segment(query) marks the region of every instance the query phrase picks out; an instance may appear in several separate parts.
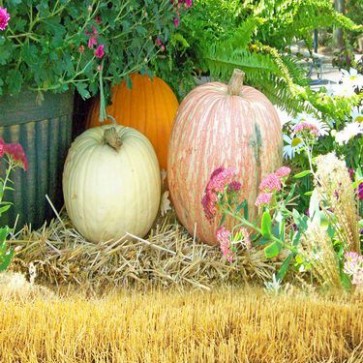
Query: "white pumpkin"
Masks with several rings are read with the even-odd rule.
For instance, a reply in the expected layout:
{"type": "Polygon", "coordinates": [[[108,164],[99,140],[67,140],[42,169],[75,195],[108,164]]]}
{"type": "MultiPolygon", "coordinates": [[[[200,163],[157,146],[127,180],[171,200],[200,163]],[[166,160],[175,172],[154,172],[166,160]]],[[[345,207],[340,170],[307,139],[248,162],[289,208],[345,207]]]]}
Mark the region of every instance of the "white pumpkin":
{"type": "Polygon", "coordinates": [[[140,237],[144,237],[150,229],[159,209],[161,188],[160,171],[155,151],[147,138],[135,129],[118,125],[106,125],[87,130],[75,139],[68,153],[63,174],[63,190],[66,209],[71,220],[78,231],[88,240],[96,243],[102,241],[121,238],[127,232],[140,237]]]}

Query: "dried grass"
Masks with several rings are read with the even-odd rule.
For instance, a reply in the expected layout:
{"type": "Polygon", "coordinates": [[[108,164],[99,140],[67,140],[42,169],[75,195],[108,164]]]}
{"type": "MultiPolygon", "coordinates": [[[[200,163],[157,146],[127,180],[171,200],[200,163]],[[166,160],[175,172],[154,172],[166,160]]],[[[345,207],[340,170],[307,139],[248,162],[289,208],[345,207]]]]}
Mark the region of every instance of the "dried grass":
{"type": "Polygon", "coordinates": [[[339,262],[330,237],[328,235],[327,231],[322,228],[318,222],[311,222],[309,225],[302,238],[299,250],[299,253],[310,266],[310,272],[320,286],[337,289],[342,289],[339,266],[339,262]]]}
{"type": "Polygon", "coordinates": [[[104,298],[86,299],[81,294],[50,301],[41,300],[5,302],[0,299],[0,362],[7,363],[68,362],[136,363],[220,362],[299,363],[345,362],[356,363],[363,362],[363,302],[360,298],[354,301],[347,298],[308,296],[296,291],[272,297],[258,289],[220,288],[210,292],[198,290],[180,292],[173,290],[139,292],[128,289],[122,292],[110,293],[104,298]]]}
{"type": "Polygon", "coordinates": [[[95,244],[84,239],[74,228],[65,213],[38,230],[32,230],[27,226],[8,242],[15,247],[21,246],[21,250],[17,255],[11,267],[12,270],[27,273],[31,265],[36,267],[36,282],[60,286],[70,284],[89,286],[93,289],[99,290],[109,285],[116,286],[133,286],[144,288],[145,286],[164,287],[176,286],[182,289],[190,286],[208,290],[213,286],[228,281],[243,281],[247,282],[254,279],[263,280],[269,279],[274,269],[272,264],[266,262],[262,251],[252,250],[239,257],[236,265],[229,264],[221,255],[219,248],[199,243],[178,223],[172,211],[165,216],[159,218],[147,238],[143,239],[129,235],[117,241],[108,241],[95,244]]]}
{"type": "Polygon", "coordinates": [[[360,253],[360,237],[358,221],[358,210],[355,198],[355,194],[345,161],[339,159],[334,153],[330,153],[325,155],[321,155],[316,158],[317,169],[314,178],[316,189],[322,201],[326,202],[326,211],[330,207],[334,214],[334,218],[332,219],[331,213],[325,213],[333,224],[340,239],[343,242],[349,247],[349,250],[360,253]]]}

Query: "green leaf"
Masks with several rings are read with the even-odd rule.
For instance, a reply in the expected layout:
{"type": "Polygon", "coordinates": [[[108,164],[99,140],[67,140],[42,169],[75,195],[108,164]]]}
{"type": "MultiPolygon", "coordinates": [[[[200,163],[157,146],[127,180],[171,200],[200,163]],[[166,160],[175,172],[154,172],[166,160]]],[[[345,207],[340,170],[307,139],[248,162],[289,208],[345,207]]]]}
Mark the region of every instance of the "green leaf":
{"type": "Polygon", "coordinates": [[[246,199],[242,201],[236,208],[235,212],[238,213],[243,209],[244,213],[244,218],[247,219],[248,219],[248,204],[246,199]]]}
{"type": "Polygon", "coordinates": [[[79,81],[76,85],[77,90],[79,94],[82,98],[84,100],[90,98],[91,96],[87,88],[87,84],[80,82],[79,81]]]}
{"type": "Polygon", "coordinates": [[[9,233],[9,227],[5,226],[7,227],[0,228],[0,243],[3,243],[6,239],[9,233]]]}
{"type": "Polygon", "coordinates": [[[279,243],[275,242],[272,243],[264,248],[264,253],[266,258],[273,258],[277,256],[280,252],[281,250],[281,246],[279,243]]]}
{"type": "Polygon", "coordinates": [[[8,210],[11,206],[11,204],[6,204],[8,205],[5,205],[1,207],[0,208],[0,216],[8,210]]]}
{"type": "Polygon", "coordinates": [[[262,236],[266,238],[270,238],[271,236],[271,226],[272,222],[270,214],[268,211],[265,211],[262,216],[261,221],[261,232],[262,236]]]}
{"type": "Polygon", "coordinates": [[[12,247],[11,249],[7,251],[5,255],[1,256],[0,257],[0,272],[6,270],[10,264],[14,254],[14,250],[12,247]]]}
{"type": "Polygon", "coordinates": [[[302,178],[312,173],[311,172],[310,170],[305,170],[299,173],[294,175],[294,178],[299,179],[297,178],[302,178]]]}
{"type": "Polygon", "coordinates": [[[300,231],[304,232],[307,228],[307,223],[309,218],[305,215],[301,214],[295,209],[293,209],[292,213],[294,222],[298,227],[300,231]]]}
{"type": "Polygon", "coordinates": [[[23,78],[22,75],[19,70],[14,70],[16,69],[8,71],[8,75],[6,81],[8,85],[10,93],[18,93],[20,90],[23,82],[23,78]]]}
{"type": "Polygon", "coordinates": [[[276,276],[281,282],[285,276],[288,270],[291,262],[293,258],[293,254],[291,253],[284,261],[281,266],[277,273],[277,276],[276,276]]]}

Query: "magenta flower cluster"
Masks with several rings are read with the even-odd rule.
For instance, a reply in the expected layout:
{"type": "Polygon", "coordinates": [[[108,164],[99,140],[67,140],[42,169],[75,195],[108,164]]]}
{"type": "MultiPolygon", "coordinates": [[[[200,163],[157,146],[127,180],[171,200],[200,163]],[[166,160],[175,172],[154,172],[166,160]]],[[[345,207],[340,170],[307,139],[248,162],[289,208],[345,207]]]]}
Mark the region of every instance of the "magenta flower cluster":
{"type": "Polygon", "coordinates": [[[288,177],[292,170],[288,167],[284,166],[275,171],[275,172],[267,175],[261,182],[259,186],[260,193],[258,195],[255,204],[257,206],[268,205],[271,201],[274,193],[280,191],[282,188],[284,179],[288,177]]]}
{"type": "MultiPolygon", "coordinates": [[[[176,28],[179,27],[180,23],[180,15],[182,8],[186,9],[190,8],[193,4],[193,0],[170,0],[170,3],[174,5],[173,6],[175,10],[175,14],[176,14],[173,20],[173,23],[176,28]]],[[[155,44],[160,48],[161,52],[163,52],[167,49],[165,44],[160,37],[156,37],[155,44]]]]}
{"type": "Polygon", "coordinates": [[[28,161],[25,153],[22,146],[18,143],[14,143],[6,144],[2,138],[0,138],[0,158],[4,156],[5,154],[9,157],[17,164],[23,168],[24,170],[28,170],[28,161]]]}
{"type": "Polygon", "coordinates": [[[186,8],[190,8],[192,5],[192,0],[171,0],[172,5],[173,4],[176,9],[176,16],[173,20],[175,28],[176,27],[178,27],[180,23],[180,10],[182,7],[186,8]]]}
{"type": "Polygon", "coordinates": [[[3,31],[5,30],[8,25],[9,19],[10,21],[10,16],[6,8],[4,8],[0,7],[0,30],[3,31]]]}
{"type": "Polygon", "coordinates": [[[88,46],[89,49],[94,49],[94,53],[95,57],[101,59],[105,55],[104,44],[98,44],[98,33],[97,29],[93,26],[91,31],[86,31],[86,35],[89,37],[87,46],[88,46]]]}
{"type": "Polygon", "coordinates": [[[202,199],[202,204],[205,215],[208,220],[212,221],[215,216],[217,212],[217,205],[219,194],[227,190],[227,192],[238,192],[242,187],[241,183],[235,180],[236,176],[236,170],[233,168],[229,168],[219,167],[212,173],[209,181],[205,189],[204,195],[202,199]]]}

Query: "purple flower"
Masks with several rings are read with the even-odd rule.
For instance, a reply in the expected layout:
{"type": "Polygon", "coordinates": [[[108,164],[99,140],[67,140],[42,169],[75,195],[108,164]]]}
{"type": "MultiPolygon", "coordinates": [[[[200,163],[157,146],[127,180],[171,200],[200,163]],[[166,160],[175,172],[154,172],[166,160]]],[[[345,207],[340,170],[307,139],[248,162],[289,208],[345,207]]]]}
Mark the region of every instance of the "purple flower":
{"type": "Polygon", "coordinates": [[[4,8],[0,7],[0,29],[1,31],[5,30],[8,25],[9,19],[10,21],[10,16],[6,8],[4,8]]]}
{"type": "Polygon", "coordinates": [[[94,52],[95,57],[100,58],[100,59],[103,58],[104,54],[105,54],[104,49],[104,45],[102,44],[100,44],[96,49],[94,52]]]}

